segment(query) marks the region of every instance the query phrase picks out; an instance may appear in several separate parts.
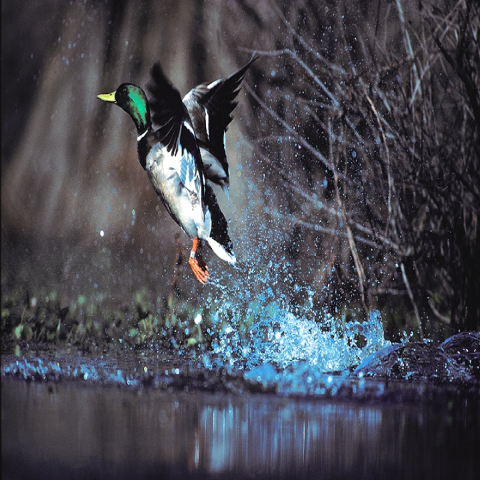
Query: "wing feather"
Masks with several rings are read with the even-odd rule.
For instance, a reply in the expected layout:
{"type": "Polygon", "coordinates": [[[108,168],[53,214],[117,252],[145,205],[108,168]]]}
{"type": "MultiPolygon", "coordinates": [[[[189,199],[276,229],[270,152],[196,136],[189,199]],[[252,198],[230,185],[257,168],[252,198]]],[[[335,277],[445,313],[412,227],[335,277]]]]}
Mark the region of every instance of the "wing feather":
{"type": "Polygon", "coordinates": [[[181,127],[187,113],[179,92],[169,81],[164,73],[160,63],[156,63],[151,70],[151,80],[147,88],[150,94],[149,102],[152,120],[154,124],[158,126],[156,132],[156,136],[167,148],[169,152],[176,154],[181,127]]]}
{"type": "MultiPolygon", "coordinates": [[[[233,118],[232,113],[237,104],[235,100],[240,90],[240,86],[249,67],[259,57],[255,57],[243,67],[225,79],[216,80],[210,83],[203,83],[194,88],[184,97],[183,101],[192,120],[199,146],[207,150],[218,160],[226,175],[226,183],[228,187],[229,168],[225,148],[225,133],[233,118]]],[[[218,181],[216,176],[210,180],[218,181]]],[[[206,172],[208,179],[209,172],[206,172]]],[[[216,175],[212,170],[211,174],[216,175]]]]}

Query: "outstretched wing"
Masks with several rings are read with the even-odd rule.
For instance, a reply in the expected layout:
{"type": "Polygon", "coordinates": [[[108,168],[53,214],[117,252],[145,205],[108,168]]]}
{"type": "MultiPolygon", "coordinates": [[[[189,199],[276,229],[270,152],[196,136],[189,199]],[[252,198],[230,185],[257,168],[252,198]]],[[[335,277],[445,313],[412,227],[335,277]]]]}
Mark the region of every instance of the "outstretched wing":
{"type": "Polygon", "coordinates": [[[208,84],[204,83],[194,88],[184,97],[183,101],[192,120],[199,146],[207,150],[220,162],[228,177],[228,164],[226,156],[224,139],[226,130],[233,118],[231,114],[237,104],[235,99],[239,92],[241,84],[249,67],[259,57],[255,57],[243,67],[225,79],[220,79],[208,84]]]}

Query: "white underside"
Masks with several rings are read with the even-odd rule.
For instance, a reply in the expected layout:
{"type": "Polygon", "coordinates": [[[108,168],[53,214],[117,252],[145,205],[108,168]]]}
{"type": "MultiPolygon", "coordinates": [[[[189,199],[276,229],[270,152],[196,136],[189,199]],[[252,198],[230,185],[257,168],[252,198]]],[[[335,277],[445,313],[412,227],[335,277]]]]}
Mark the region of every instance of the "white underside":
{"type": "Polygon", "coordinates": [[[155,145],[147,156],[146,169],[155,190],[164,203],[167,209],[191,238],[209,239],[211,228],[211,216],[208,208],[204,216],[200,198],[201,184],[198,176],[195,172],[193,155],[182,155],[181,149],[177,149],[177,155],[172,155],[163,145],[155,145]]]}
{"type": "Polygon", "coordinates": [[[207,206],[204,216],[200,199],[199,186],[199,177],[192,169],[193,155],[182,155],[181,149],[177,149],[177,155],[172,155],[163,145],[155,145],[147,156],[146,165],[146,170],[155,190],[162,200],[168,211],[191,238],[197,237],[206,241],[218,257],[227,262],[232,264],[236,261],[235,256],[228,253],[222,245],[210,237],[212,223],[211,214],[207,206]]]}

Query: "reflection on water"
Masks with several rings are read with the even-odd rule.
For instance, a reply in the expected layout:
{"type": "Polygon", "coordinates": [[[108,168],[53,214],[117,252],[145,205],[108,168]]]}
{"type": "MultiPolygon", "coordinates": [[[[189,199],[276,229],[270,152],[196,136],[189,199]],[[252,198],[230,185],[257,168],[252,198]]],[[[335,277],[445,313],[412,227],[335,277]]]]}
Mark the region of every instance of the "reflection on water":
{"type": "Polygon", "coordinates": [[[76,383],[42,384],[2,380],[2,478],[291,478],[474,478],[479,469],[480,421],[467,405],[389,405],[299,400],[269,395],[217,395],[202,393],[170,393],[148,390],[131,391],[114,387],[94,387],[76,383]]]}

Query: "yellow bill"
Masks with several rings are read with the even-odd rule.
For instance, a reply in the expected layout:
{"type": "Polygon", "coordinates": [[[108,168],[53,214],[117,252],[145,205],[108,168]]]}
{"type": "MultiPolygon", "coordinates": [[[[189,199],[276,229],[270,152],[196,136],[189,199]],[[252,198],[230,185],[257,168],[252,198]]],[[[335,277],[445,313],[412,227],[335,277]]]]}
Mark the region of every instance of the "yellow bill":
{"type": "Polygon", "coordinates": [[[116,92],[111,92],[113,93],[105,94],[100,94],[96,97],[103,101],[112,103],[116,103],[116,101],[115,96],[116,92]]]}

